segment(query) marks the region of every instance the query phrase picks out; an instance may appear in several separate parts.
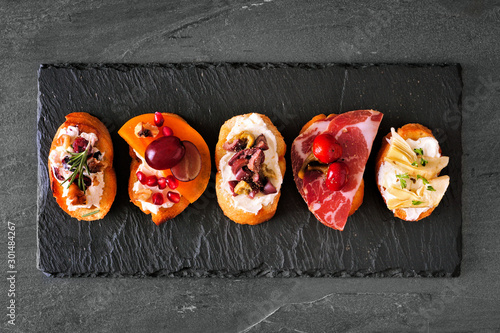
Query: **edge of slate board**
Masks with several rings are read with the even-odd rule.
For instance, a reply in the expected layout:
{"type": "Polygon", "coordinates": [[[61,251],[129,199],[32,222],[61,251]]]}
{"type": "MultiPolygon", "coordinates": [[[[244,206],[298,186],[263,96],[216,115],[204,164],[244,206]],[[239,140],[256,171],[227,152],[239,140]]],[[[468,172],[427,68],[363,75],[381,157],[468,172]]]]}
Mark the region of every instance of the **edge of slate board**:
{"type": "MultiPolygon", "coordinates": [[[[349,271],[341,271],[333,274],[322,270],[309,271],[291,270],[276,270],[263,266],[247,271],[242,272],[197,270],[188,268],[177,271],[160,270],[152,273],[121,274],[117,273],[97,272],[83,274],[52,272],[45,271],[40,267],[38,237],[37,238],[37,268],[46,276],[55,278],[76,277],[124,277],[147,278],[162,277],[179,278],[183,277],[226,278],[245,278],[264,277],[299,278],[322,277],[393,277],[397,278],[412,277],[460,277],[462,253],[459,254],[460,260],[454,272],[450,273],[438,271],[422,271],[404,270],[400,268],[392,268],[381,272],[349,271]]],[[[68,69],[73,68],[77,70],[107,68],[125,72],[139,67],[146,68],[158,67],[179,69],[190,68],[231,67],[237,68],[244,67],[257,70],[279,68],[297,68],[313,70],[331,67],[348,66],[352,68],[362,68],[374,66],[380,66],[403,65],[411,67],[438,67],[457,66],[460,82],[463,87],[462,67],[460,63],[451,63],[447,62],[439,63],[333,63],[329,62],[321,63],[293,63],[289,62],[281,63],[268,63],[264,62],[258,63],[233,62],[165,63],[70,63],[41,63],[39,69],[47,68],[63,68],[68,69]]],[[[38,89],[37,98],[37,121],[39,121],[41,108],[38,89]]],[[[457,245],[462,248],[462,232],[457,237],[457,245]]],[[[460,94],[458,107],[462,109],[462,90],[460,94]]],[[[40,147],[37,139],[37,156],[40,161],[40,147]]],[[[463,172],[459,180],[461,189],[463,184],[463,172]]],[[[43,181],[38,171],[38,185],[43,181]]],[[[37,197],[39,198],[40,185],[37,187],[37,197]]],[[[39,226],[37,213],[37,235],[39,226]]],[[[40,202],[37,198],[37,210],[40,202]]],[[[462,122],[460,122],[460,133],[462,126],[462,122]]]]}

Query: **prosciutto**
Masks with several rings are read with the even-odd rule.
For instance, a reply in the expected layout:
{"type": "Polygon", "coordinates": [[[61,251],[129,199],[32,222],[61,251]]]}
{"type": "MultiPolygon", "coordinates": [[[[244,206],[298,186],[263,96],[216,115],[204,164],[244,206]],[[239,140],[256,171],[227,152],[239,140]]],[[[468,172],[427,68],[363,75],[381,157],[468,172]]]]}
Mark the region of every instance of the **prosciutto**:
{"type": "Polygon", "coordinates": [[[383,115],[382,113],[372,110],[359,110],[344,113],[315,122],[295,139],[292,145],[291,151],[292,167],[295,181],[298,189],[307,204],[309,209],[320,222],[334,229],[343,230],[351,208],[354,196],[361,183],[366,164],[383,115]],[[340,191],[331,191],[326,185],[324,175],[318,171],[307,171],[303,179],[298,178],[298,174],[305,160],[312,151],[312,144],[316,136],[322,133],[332,134],[342,146],[343,152],[341,159],[349,168],[349,174],[347,182],[340,191]]]}

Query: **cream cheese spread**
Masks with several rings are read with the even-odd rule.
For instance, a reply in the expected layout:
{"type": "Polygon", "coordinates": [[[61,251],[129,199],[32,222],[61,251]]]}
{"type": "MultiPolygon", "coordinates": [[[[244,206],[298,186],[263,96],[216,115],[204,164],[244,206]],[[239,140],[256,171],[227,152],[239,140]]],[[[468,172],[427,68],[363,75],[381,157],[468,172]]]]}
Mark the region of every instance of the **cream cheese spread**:
{"type": "MultiPolygon", "coordinates": [[[[170,201],[164,196],[164,201],[162,205],[157,205],[149,201],[141,200],[137,200],[141,205],[143,211],[147,210],[154,214],[158,214],[160,208],[164,208],[166,209],[171,207],[175,204],[170,201]]],[[[141,161],[137,171],[143,172],[146,176],[150,176],[154,175],[159,178],[164,176],[161,171],[153,169],[146,163],[145,159],[141,156],[134,150],[134,151],[141,161]]],[[[143,184],[138,181],[136,181],[133,186],[133,191],[136,192],[147,190],[151,191],[151,196],[157,193],[164,193],[168,190],[168,191],[175,192],[180,194],[178,191],[170,189],[159,189],[157,186],[151,187],[143,184]]]]}

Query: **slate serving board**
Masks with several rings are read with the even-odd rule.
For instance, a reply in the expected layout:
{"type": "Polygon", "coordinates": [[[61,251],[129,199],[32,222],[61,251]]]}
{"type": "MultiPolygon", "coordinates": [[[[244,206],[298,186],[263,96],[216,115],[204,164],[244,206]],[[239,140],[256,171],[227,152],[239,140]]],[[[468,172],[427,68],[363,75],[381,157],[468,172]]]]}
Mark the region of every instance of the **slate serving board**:
{"type": "Polygon", "coordinates": [[[277,276],[289,277],[308,276],[458,276],[460,272],[461,250],[461,99],[462,83],[460,65],[421,65],[390,64],[368,65],[324,64],[200,64],[69,64],[41,65],[39,70],[38,123],[38,268],[51,276],[213,276],[236,277],[277,276]],[[213,161],[211,182],[202,197],[176,218],[160,226],[153,225],[150,218],[129,202],[127,191],[130,159],[126,143],[116,132],[130,117],[156,111],[173,112],[182,116],[204,137],[213,154],[220,127],[224,121],[235,115],[251,112],[267,114],[282,133],[287,144],[287,168],[277,213],[272,220],[257,226],[238,225],[226,218],[217,204],[214,187],[215,167],[213,161]],[[349,220],[343,233],[320,224],[307,209],[294,184],[289,159],[290,146],[304,124],[318,113],[337,113],[370,107],[385,114],[365,172],[365,195],[363,205],[349,220]],[[76,111],[89,112],[102,120],[111,132],[115,150],[114,166],[117,173],[118,193],[112,208],[104,220],[91,222],[80,222],[67,216],[58,206],[50,191],[46,161],[53,136],[67,114],[76,111]],[[405,222],[395,218],[385,206],[375,184],[374,157],[390,128],[417,121],[433,130],[450,162],[444,173],[451,176],[451,185],[440,205],[430,217],[418,222],[405,222]]]}

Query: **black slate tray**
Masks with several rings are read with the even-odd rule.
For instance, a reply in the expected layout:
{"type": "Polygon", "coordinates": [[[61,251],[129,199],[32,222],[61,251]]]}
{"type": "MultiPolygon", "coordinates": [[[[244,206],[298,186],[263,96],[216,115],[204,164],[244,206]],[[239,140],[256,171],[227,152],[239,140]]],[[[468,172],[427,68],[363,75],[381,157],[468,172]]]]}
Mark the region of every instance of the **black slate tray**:
{"type": "Polygon", "coordinates": [[[228,277],[285,276],[458,276],[460,272],[461,250],[461,69],[459,65],[423,65],[261,64],[81,64],[41,65],[39,72],[38,124],[37,136],[39,157],[38,194],[38,268],[47,274],[55,276],[223,276],[228,277]],[[287,143],[287,171],[276,216],[270,221],[257,226],[237,225],[226,218],[218,206],[214,189],[214,172],[207,190],[199,200],[176,218],[158,227],[129,201],[126,189],[130,160],[126,143],[117,135],[117,129],[133,116],[154,111],[177,112],[203,135],[213,154],[220,127],[226,119],[238,114],[257,112],[268,115],[282,133],[287,143]],[[363,205],[349,220],[343,233],[320,224],[307,209],[294,184],[289,161],[289,147],[304,123],[318,113],[336,113],[365,108],[377,109],[385,114],[365,172],[365,196],[363,205]],[[99,118],[108,126],[114,142],[118,192],[113,208],[103,221],[80,222],[67,216],[57,205],[49,188],[46,162],[51,141],[66,114],[77,111],[89,112],[99,118]],[[374,157],[386,132],[410,122],[417,122],[432,128],[450,162],[444,173],[451,175],[451,184],[441,204],[429,218],[419,222],[404,222],[393,217],[376,189],[374,171],[374,157]]]}

